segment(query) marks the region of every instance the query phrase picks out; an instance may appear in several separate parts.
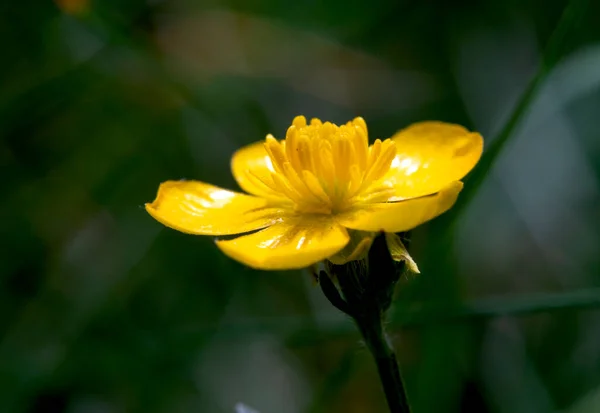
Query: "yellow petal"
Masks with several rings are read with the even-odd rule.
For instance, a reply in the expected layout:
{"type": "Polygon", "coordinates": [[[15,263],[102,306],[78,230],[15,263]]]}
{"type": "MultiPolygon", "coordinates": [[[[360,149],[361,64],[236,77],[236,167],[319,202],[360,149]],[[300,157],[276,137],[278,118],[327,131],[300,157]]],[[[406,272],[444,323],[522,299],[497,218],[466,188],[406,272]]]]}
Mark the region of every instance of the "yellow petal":
{"type": "Polygon", "coordinates": [[[459,193],[463,186],[462,182],[453,182],[438,193],[418,198],[409,199],[405,201],[382,203],[368,204],[338,215],[335,220],[347,228],[367,231],[401,232],[407,231],[421,224],[438,216],[450,208],[455,202],[459,193]]]}
{"type": "Polygon", "coordinates": [[[394,233],[385,233],[385,236],[388,247],[388,249],[393,260],[400,262],[400,261],[404,261],[407,268],[413,273],[420,274],[420,271],[416,263],[410,255],[398,235],[394,233]]]}
{"type": "Polygon", "coordinates": [[[427,121],[414,124],[396,133],[392,138],[396,145],[397,154],[392,162],[392,166],[384,179],[384,185],[395,188],[395,194],[393,200],[399,200],[427,195],[437,192],[452,182],[460,180],[473,168],[480,158],[483,148],[483,139],[479,133],[471,132],[459,125],[433,121],[427,121]]]}
{"type": "Polygon", "coordinates": [[[358,231],[349,231],[350,239],[349,243],[344,248],[334,255],[327,259],[336,265],[342,265],[348,262],[358,260],[365,258],[374,239],[374,235],[372,232],[358,231]]]}
{"type": "Polygon", "coordinates": [[[186,233],[205,235],[218,235],[237,234],[263,228],[278,222],[287,211],[269,206],[267,200],[230,191],[198,181],[167,181],[160,185],[157,196],[153,203],[146,205],[146,210],[157,220],[167,226],[186,233]]]}
{"type": "Polygon", "coordinates": [[[343,248],[349,241],[348,233],[344,228],[327,218],[314,219],[306,218],[289,218],[264,230],[230,240],[217,241],[218,247],[228,256],[252,268],[268,270],[299,269],[307,267],[331,256],[343,248]]]}
{"type": "Polygon", "coordinates": [[[259,181],[268,182],[272,181],[271,175],[275,170],[265,147],[265,142],[261,141],[243,147],[234,153],[231,163],[232,174],[241,188],[247,192],[258,196],[270,198],[280,198],[285,199],[285,196],[280,193],[274,191],[263,184],[259,181]]]}

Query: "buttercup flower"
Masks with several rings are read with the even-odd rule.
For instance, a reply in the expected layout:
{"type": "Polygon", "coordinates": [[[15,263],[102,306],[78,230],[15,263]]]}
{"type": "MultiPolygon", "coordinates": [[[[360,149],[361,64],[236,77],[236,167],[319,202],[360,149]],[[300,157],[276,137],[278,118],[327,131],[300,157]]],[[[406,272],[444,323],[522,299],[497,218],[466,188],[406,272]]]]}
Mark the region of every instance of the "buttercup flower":
{"type": "MultiPolygon", "coordinates": [[[[304,116],[297,116],[288,129],[284,140],[279,141],[269,134],[265,140],[242,148],[234,154],[231,164],[233,174],[240,187],[251,195],[235,192],[197,181],[168,181],[161,184],[156,199],[145,208],[155,219],[167,226],[186,233],[212,236],[245,234],[233,239],[216,241],[217,246],[227,255],[253,268],[266,269],[288,269],[303,268],[326,259],[338,264],[354,259],[369,246],[375,232],[393,233],[407,231],[443,213],[454,204],[463,185],[459,180],[469,172],[480,158],[483,146],[482,136],[457,125],[434,121],[416,123],[383,141],[378,139],[369,147],[366,122],[360,117],[340,126],[314,118],[308,125],[304,116]]],[[[396,239],[389,235],[388,243],[396,239]]]]}

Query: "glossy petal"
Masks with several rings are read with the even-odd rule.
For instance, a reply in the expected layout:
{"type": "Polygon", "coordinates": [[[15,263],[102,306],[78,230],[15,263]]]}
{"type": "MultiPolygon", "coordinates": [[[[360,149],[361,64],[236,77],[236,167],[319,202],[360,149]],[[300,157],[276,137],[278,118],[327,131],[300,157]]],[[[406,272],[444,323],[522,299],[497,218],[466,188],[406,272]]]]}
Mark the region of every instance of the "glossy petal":
{"type": "Polygon", "coordinates": [[[483,148],[483,140],[480,134],[474,132],[470,132],[462,126],[435,121],[428,121],[414,124],[400,131],[391,138],[396,144],[397,155],[392,162],[392,167],[384,179],[385,184],[395,188],[394,200],[399,200],[427,195],[437,192],[451,183],[460,180],[473,168],[480,158],[483,148]]]}
{"type": "Polygon", "coordinates": [[[404,201],[372,204],[363,206],[336,216],[338,223],[348,228],[369,231],[401,232],[409,230],[441,214],[450,208],[455,202],[459,193],[463,186],[462,182],[453,182],[438,193],[418,198],[411,199],[404,201]]]}
{"type": "Polygon", "coordinates": [[[153,203],[146,205],[146,210],[157,220],[167,226],[185,233],[205,235],[218,235],[237,234],[263,228],[279,222],[287,211],[269,206],[267,200],[230,191],[198,181],[167,181],[160,185],[157,196],[153,203]]]}
{"type": "Polygon", "coordinates": [[[286,199],[284,195],[280,193],[276,193],[259,181],[271,181],[270,175],[275,171],[270,158],[266,150],[264,141],[260,141],[241,148],[235,152],[232,158],[231,163],[232,174],[241,188],[248,193],[263,197],[275,199],[286,199]]]}
{"type": "Polygon", "coordinates": [[[342,265],[348,262],[358,260],[365,258],[373,242],[375,234],[371,232],[359,231],[349,230],[350,240],[344,248],[334,255],[327,259],[336,265],[342,265]]]}
{"type": "Polygon", "coordinates": [[[316,219],[308,217],[303,218],[290,218],[261,231],[229,240],[217,241],[218,247],[228,256],[252,268],[270,270],[297,269],[306,267],[332,256],[343,248],[349,241],[347,230],[326,217],[316,219]]]}
{"type": "Polygon", "coordinates": [[[400,262],[403,261],[408,269],[408,270],[419,275],[420,271],[416,263],[410,255],[399,236],[394,233],[385,233],[386,242],[387,242],[388,249],[393,260],[400,262]]]}

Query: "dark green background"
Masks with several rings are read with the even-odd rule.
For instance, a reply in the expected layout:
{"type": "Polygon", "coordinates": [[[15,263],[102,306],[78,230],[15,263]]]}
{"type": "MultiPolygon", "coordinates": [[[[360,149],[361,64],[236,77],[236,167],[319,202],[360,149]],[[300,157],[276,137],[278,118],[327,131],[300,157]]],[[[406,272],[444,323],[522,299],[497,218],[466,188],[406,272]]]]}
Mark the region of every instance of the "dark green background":
{"type": "Polygon", "coordinates": [[[188,236],[163,227],[148,216],[142,206],[153,199],[160,182],[170,179],[197,179],[235,189],[228,162],[237,147],[262,139],[269,132],[281,137],[294,116],[303,114],[340,123],[360,115],[367,120],[372,138],[384,138],[414,121],[433,119],[459,123],[484,134],[487,154],[467,181],[460,203],[450,213],[412,232],[410,248],[423,274],[402,284],[388,324],[415,413],[463,412],[534,413],[541,412],[594,413],[600,411],[600,312],[600,256],[600,5],[598,1],[332,1],[324,2],[95,0],[81,14],[46,0],[24,0],[0,5],[0,165],[2,196],[0,211],[0,412],[139,413],[234,412],[236,403],[244,403],[262,413],[385,412],[384,400],[372,361],[352,323],[330,306],[305,272],[261,272],[247,269],[220,254],[210,238],[188,236]]]}

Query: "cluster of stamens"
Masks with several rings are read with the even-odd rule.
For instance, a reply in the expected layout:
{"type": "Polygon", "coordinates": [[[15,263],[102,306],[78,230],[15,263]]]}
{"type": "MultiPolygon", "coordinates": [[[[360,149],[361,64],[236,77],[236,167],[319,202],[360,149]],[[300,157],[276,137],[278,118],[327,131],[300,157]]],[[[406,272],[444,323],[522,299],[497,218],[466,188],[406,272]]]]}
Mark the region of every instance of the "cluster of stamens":
{"type": "Polygon", "coordinates": [[[270,176],[261,176],[253,175],[254,181],[273,194],[283,195],[292,201],[296,210],[305,213],[331,214],[341,212],[350,208],[357,203],[385,200],[389,195],[389,188],[376,185],[387,173],[396,154],[395,143],[388,139],[384,141],[377,140],[369,147],[367,127],[364,120],[360,117],[340,126],[327,122],[323,123],[317,119],[312,119],[308,126],[303,116],[297,116],[287,131],[285,140],[278,141],[271,135],[267,136],[265,146],[272,167],[270,176]]]}

